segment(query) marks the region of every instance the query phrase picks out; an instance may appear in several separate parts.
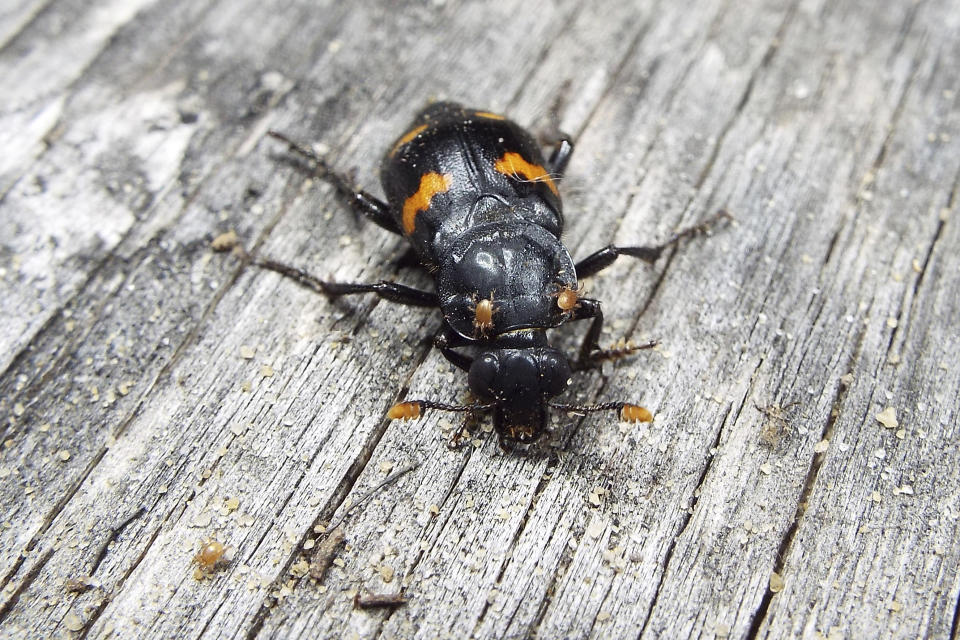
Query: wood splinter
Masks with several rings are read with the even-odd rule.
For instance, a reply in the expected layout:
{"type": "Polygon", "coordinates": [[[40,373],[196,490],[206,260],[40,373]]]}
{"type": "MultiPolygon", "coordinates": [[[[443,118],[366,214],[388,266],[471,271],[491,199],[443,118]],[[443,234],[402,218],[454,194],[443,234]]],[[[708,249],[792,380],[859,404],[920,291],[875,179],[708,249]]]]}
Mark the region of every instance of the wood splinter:
{"type": "Polygon", "coordinates": [[[319,582],[322,581],[326,573],[334,558],[336,552],[339,547],[345,540],[345,535],[343,529],[338,526],[332,529],[318,546],[311,559],[308,572],[310,577],[319,582]]]}
{"type": "Polygon", "coordinates": [[[409,601],[402,593],[368,593],[362,596],[358,591],[353,600],[354,608],[365,609],[382,608],[386,608],[402,606],[409,601]]]}

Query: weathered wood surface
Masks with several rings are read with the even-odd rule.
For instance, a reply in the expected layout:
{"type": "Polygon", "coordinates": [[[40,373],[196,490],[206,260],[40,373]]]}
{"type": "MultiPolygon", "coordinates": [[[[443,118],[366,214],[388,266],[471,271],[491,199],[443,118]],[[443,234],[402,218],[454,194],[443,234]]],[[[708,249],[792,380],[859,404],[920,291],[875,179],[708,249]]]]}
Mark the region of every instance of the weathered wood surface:
{"type": "MultiPolygon", "coordinates": [[[[51,0],[24,3],[0,11],[0,416],[3,432],[0,460],[0,635],[8,637],[819,637],[948,637],[957,633],[960,590],[960,430],[960,236],[955,208],[960,168],[960,7],[948,0],[866,3],[819,0],[719,2],[388,3],[51,0]],[[610,242],[651,242],[724,206],[736,215],[735,225],[686,244],[651,268],[625,259],[588,283],[610,321],[606,338],[660,339],[663,347],[580,378],[569,398],[639,400],[657,414],[650,428],[629,428],[604,415],[559,418],[557,443],[529,455],[502,453],[490,434],[459,451],[448,450],[444,434],[460,423],[440,413],[413,423],[387,423],[386,407],[404,396],[459,401],[466,383],[423,339],[439,324],[438,315],[363,298],[329,302],[279,277],[209,251],[211,237],[234,228],[250,249],[343,280],[397,279],[428,287],[426,276],[392,265],[403,243],[342,210],[328,186],[308,180],[264,134],[269,127],[324,146],[331,161],[376,191],[376,159],[430,96],[508,112],[518,121],[549,131],[551,105],[579,145],[563,187],[569,226],[566,239],[576,258],[610,242]],[[329,521],[340,520],[346,541],[320,583],[304,573],[329,521]],[[209,536],[230,545],[231,560],[206,579],[195,579],[192,557],[209,536]],[[354,593],[402,591],[410,601],[395,610],[354,610],[354,593]],[[351,506],[392,472],[418,465],[354,510],[351,506]]],[[[580,330],[560,331],[558,340],[575,349],[580,330]]]]}

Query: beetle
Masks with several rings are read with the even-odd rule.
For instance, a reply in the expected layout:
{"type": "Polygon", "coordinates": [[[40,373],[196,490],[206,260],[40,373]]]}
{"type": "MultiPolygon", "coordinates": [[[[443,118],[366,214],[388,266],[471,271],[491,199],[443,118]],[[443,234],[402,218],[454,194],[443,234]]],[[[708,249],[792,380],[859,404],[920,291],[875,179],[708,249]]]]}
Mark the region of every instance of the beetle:
{"type": "Polygon", "coordinates": [[[547,159],[532,135],[502,115],[438,101],[425,107],[386,153],[379,168],[387,203],[353,186],[347,177],[332,170],[320,155],[276,131],[268,133],[314,164],[317,176],[329,182],[349,206],[385,230],[405,237],[421,264],[435,278],[436,292],[424,291],[393,282],[351,283],[324,281],[296,268],[268,259],[255,259],[255,264],[285,275],[332,298],[368,292],[398,304],[441,309],[444,323],[432,342],[449,362],[467,373],[468,385],[478,402],[456,406],[428,400],[409,400],[395,404],[387,413],[390,419],[415,419],[428,409],[493,414],[493,424],[503,446],[532,443],[547,432],[548,410],[554,409],[578,412],[619,411],[622,421],[651,421],[650,411],[632,403],[566,404],[553,401],[569,387],[573,370],[655,346],[655,341],[639,345],[624,342],[606,351],[598,346],[603,320],[600,301],[583,296],[579,280],[597,273],[625,254],[651,263],[678,240],[706,230],[715,217],[678,233],[657,246],[606,246],[575,263],[561,241],[564,222],[558,185],[572,156],[573,142],[561,134],[547,159]],[[590,326],[576,362],[548,342],[547,332],[565,323],[590,319],[590,326]]]}

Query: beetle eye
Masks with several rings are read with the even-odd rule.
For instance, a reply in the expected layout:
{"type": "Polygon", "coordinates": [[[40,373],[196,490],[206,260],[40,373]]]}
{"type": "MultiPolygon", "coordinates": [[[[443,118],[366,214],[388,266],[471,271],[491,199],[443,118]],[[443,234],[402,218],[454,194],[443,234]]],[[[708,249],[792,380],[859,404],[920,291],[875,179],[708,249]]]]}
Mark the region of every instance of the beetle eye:
{"type": "Polygon", "coordinates": [[[545,385],[545,390],[548,396],[552,397],[560,394],[565,391],[572,373],[568,360],[562,353],[554,350],[548,350],[541,355],[540,364],[541,372],[545,385]]]}
{"type": "Polygon", "coordinates": [[[493,386],[498,377],[500,364],[498,358],[492,353],[486,353],[475,359],[471,366],[468,376],[469,387],[473,393],[484,401],[488,401],[492,400],[494,395],[493,386]]]}

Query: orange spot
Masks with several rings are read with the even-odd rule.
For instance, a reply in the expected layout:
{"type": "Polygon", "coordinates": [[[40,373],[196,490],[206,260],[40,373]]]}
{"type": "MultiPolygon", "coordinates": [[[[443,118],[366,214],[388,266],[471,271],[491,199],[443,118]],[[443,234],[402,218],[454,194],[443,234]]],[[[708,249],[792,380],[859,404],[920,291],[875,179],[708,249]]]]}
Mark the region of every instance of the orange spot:
{"type": "Polygon", "coordinates": [[[413,233],[415,226],[415,218],[418,213],[429,208],[432,198],[437,195],[448,191],[452,183],[452,175],[432,172],[422,175],[418,190],[404,202],[402,214],[402,222],[404,230],[408,234],[413,233]]]}
{"type": "Polygon", "coordinates": [[[392,148],[389,155],[392,156],[396,154],[402,147],[413,140],[428,127],[427,123],[414,128],[409,131],[398,140],[392,148]]]}
{"type": "Polygon", "coordinates": [[[400,419],[405,421],[419,418],[421,413],[421,405],[417,402],[402,402],[394,405],[389,410],[387,415],[388,419],[395,420],[400,419]]]}
{"type": "Polygon", "coordinates": [[[484,111],[478,111],[474,113],[475,116],[488,119],[499,120],[505,120],[504,116],[492,112],[484,111]]]}
{"type": "Polygon", "coordinates": [[[559,197],[559,192],[553,180],[547,171],[542,166],[530,163],[522,157],[519,153],[513,152],[506,152],[502,158],[496,162],[494,166],[495,170],[507,176],[520,177],[533,182],[545,182],[554,194],[559,197]]]}
{"type": "Polygon", "coordinates": [[[620,416],[622,421],[627,422],[653,422],[653,417],[650,411],[643,407],[637,405],[625,404],[621,410],[620,416]]]}

